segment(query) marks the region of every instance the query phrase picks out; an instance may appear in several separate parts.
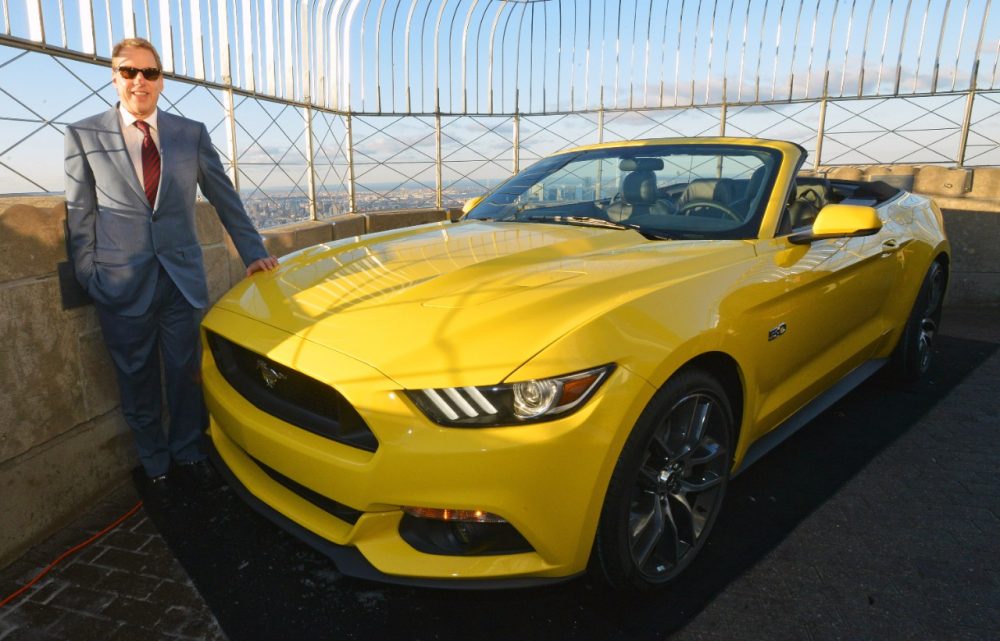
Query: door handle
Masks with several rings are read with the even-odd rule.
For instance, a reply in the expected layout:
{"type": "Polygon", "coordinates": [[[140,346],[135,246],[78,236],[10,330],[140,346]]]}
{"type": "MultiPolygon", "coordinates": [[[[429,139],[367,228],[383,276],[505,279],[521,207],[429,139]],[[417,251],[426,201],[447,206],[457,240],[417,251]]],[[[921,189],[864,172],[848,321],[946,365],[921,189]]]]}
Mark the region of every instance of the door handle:
{"type": "Polygon", "coordinates": [[[898,248],[898,244],[896,239],[888,239],[882,242],[882,248],[887,251],[892,251],[898,248]]]}

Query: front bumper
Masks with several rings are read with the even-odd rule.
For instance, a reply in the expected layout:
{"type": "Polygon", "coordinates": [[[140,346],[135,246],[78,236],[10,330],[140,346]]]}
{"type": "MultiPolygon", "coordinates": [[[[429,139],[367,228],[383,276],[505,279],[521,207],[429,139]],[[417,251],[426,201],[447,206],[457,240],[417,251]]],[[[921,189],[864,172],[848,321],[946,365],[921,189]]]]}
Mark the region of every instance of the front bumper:
{"type": "Polygon", "coordinates": [[[620,366],[584,408],[561,420],[523,426],[492,428],[444,428],[431,423],[397,390],[399,386],[376,370],[339,353],[236,314],[216,308],[205,320],[205,328],[231,338],[238,336],[245,347],[336,388],[360,414],[379,441],[373,453],[306,431],[260,410],[228,385],[206,348],[203,370],[206,398],[211,416],[210,433],[219,467],[248,502],[300,538],[329,555],[345,574],[391,582],[434,584],[444,581],[472,588],[485,581],[494,587],[527,585],[569,578],[585,571],[605,490],[622,444],[650,392],[646,383],[620,366]],[[480,510],[503,516],[529,544],[531,551],[488,555],[430,554],[416,550],[400,536],[401,506],[480,510]]]}

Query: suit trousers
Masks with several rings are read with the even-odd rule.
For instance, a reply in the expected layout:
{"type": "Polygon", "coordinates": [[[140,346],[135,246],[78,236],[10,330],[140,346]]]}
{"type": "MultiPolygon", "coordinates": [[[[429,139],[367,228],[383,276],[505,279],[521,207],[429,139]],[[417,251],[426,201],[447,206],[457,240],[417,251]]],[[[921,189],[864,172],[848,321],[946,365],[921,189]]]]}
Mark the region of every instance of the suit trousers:
{"type": "Polygon", "coordinates": [[[202,312],[190,304],[161,266],[158,274],[152,303],[146,312],[138,316],[124,316],[95,302],[103,335],[116,369],[123,415],[132,432],[139,457],[147,475],[153,477],[168,473],[171,460],[183,464],[203,460],[205,456],[201,441],[207,425],[207,415],[201,387],[200,372],[201,349],[199,329],[202,312]],[[163,430],[163,385],[161,381],[161,362],[169,416],[169,430],[163,430]]]}

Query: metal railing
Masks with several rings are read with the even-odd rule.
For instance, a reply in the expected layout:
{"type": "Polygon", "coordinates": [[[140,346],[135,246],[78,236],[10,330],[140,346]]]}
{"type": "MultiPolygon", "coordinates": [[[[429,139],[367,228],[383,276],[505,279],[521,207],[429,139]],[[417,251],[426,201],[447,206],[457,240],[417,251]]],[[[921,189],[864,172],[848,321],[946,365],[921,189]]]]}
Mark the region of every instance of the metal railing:
{"type": "Polygon", "coordinates": [[[895,163],[1000,165],[1000,15],[989,0],[742,0],[279,0],[0,0],[0,193],[62,190],[60,151],[63,125],[114,104],[107,66],[113,43],[133,34],[150,39],[160,50],[168,79],[162,107],[207,122],[216,145],[258,222],[269,224],[367,209],[455,205],[538,158],[573,145],[628,138],[725,134],[790,139],[808,148],[813,165],[895,163]]]}

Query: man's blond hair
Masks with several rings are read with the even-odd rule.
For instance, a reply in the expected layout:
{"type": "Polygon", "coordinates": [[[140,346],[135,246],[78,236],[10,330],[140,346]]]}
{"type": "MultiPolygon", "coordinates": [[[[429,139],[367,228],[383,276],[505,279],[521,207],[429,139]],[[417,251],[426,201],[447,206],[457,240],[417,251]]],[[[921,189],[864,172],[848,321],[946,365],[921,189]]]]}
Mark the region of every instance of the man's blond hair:
{"type": "Polygon", "coordinates": [[[148,40],[141,38],[126,38],[117,43],[114,47],[112,53],[112,60],[121,56],[121,50],[128,48],[132,48],[145,49],[151,52],[156,62],[157,68],[162,70],[162,64],[158,53],[154,45],[148,40]]]}

